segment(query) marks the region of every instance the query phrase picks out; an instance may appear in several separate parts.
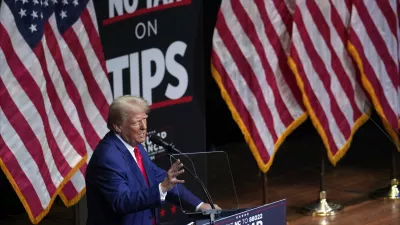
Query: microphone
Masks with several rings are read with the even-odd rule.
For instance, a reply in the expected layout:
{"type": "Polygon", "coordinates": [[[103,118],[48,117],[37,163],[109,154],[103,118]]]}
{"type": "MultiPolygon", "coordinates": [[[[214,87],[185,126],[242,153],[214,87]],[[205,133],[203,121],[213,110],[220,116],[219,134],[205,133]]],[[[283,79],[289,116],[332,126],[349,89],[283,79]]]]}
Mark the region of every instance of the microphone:
{"type": "MultiPolygon", "coordinates": [[[[163,147],[166,148],[167,152],[170,156],[176,160],[178,160],[170,153],[174,152],[182,155],[186,157],[190,160],[190,157],[179,150],[171,143],[168,143],[162,139],[162,138],[155,134],[150,137],[150,141],[151,141],[155,144],[163,147]]],[[[188,171],[191,176],[196,179],[196,180],[200,185],[207,198],[208,201],[213,211],[215,208],[213,202],[209,193],[207,189],[199,177],[193,173],[184,165],[183,164],[183,168],[187,171],[188,171]]],[[[213,223],[214,218],[214,213],[210,213],[211,217],[212,225],[213,223]]]]}
{"type": "Polygon", "coordinates": [[[150,141],[157,145],[161,146],[167,149],[168,152],[173,152],[187,156],[185,154],[180,151],[172,144],[165,141],[160,137],[157,135],[155,134],[150,137],[150,141]]]}

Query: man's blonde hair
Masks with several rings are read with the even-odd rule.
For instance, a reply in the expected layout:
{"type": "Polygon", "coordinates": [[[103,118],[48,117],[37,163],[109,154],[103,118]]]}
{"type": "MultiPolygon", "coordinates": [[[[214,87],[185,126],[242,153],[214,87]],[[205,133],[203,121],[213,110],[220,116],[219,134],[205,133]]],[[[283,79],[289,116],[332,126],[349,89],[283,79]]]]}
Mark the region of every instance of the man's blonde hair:
{"type": "Polygon", "coordinates": [[[149,106],[147,101],[140,97],[128,95],[124,95],[115,99],[110,106],[109,109],[107,125],[108,129],[115,131],[113,125],[120,125],[128,118],[128,114],[131,110],[135,113],[144,113],[148,114],[150,110],[149,106]]]}

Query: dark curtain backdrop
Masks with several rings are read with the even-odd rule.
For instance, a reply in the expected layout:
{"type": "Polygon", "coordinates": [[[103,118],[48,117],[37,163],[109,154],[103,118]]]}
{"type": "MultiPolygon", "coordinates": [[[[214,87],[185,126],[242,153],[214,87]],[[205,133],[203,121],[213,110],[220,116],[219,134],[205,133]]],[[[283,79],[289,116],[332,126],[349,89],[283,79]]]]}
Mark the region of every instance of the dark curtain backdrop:
{"type": "Polygon", "coordinates": [[[212,38],[214,29],[221,0],[203,1],[204,8],[203,10],[204,44],[204,57],[205,79],[206,119],[206,130],[207,144],[208,148],[213,148],[211,147],[221,145],[232,142],[244,141],[243,135],[234,121],[228,108],[221,96],[220,91],[216,83],[211,74],[210,66],[211,68],[211,60],[212,38]]]}

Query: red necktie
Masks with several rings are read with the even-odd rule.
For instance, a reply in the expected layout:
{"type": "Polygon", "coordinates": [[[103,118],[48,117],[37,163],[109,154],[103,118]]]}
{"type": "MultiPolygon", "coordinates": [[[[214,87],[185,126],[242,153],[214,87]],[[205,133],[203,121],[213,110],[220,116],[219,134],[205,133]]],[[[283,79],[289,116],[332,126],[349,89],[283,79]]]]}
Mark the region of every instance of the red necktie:
{"type": "Polygon", "coordinates": [[[149,183],[146,171],[145,170],[142,159],[142,156],[140,152],[139,148],[135,147],[134,150],[135,155],[138,166],[142,173],[146,181],[148,186],[149,186],[149,183]]]}
{"type": "MultiPolygon", "coordinates": [[[[149,186],[149,183],[146,171],[145,170],[144,165],[142,160],[142,156],[140,152],[139,148],[135,147],[134,150],[134,152],[138,166],[142,173],[146,181],[148,186],[149,186]]],[[[155,217],[153,214],[153,219],[152,221],[153,225],[157,224],[156,223],[155,217]]]]}

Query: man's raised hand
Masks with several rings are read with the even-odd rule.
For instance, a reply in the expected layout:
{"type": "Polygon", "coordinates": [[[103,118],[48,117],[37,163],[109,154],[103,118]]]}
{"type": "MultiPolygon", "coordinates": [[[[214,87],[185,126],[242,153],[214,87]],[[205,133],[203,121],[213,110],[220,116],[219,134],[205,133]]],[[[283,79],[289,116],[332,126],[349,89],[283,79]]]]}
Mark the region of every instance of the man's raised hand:
{"type": "Polygon", "coordinates": [[[184,169],[182,169],[183,165],[180,161],[179,158],[170,168],[167,172],[166,178],[164,180],[161,184],[162,191],[165,192],[166,192],[172,189],[175,185],[180,183],[184,183],[184,180],[181,180],[177,179],[177,176],[183,173],[184,173],[184,169]]]}

